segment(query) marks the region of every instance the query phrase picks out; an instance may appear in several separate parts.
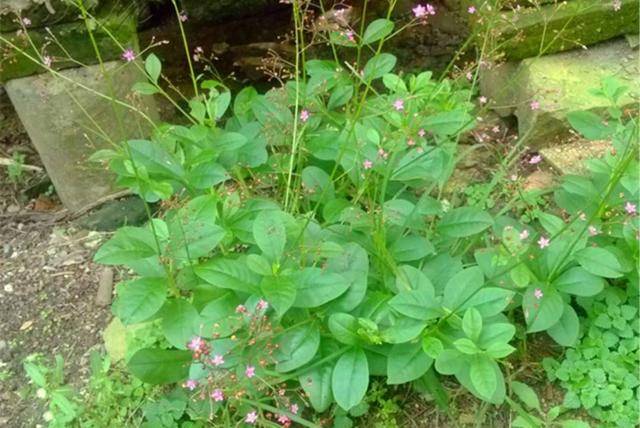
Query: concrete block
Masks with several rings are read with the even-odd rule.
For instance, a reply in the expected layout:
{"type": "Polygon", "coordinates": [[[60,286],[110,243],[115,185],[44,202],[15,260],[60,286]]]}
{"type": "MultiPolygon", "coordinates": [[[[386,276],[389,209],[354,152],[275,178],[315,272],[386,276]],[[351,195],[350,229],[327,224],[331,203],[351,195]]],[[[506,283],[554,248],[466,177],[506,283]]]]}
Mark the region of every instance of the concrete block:
{"type": "Polygon", "coordinates": [[[581,49],[535,58],[528,58],[518,63],[513,62],[493,67],[481,74],[481,92],[501,114],[515,113],[518,119],[518,125],[520,136],[528,134],[528,145],[538,148],[550,146],[566,140],[569,134],[570,127],[566,119],[567,113],[577,110],[591,110],[598,113],[608,107],[607,100],[594,95],[588,90],[599,88],[603,77],[614,76],[625,83],[632,90],[621,102],[625,108],[637,108],[637,103],[640,98],[640,68],[638,60],[638,52],[630,48],[625,39],[621,38],[592,46],[587,49],[581,49]],[[535,109],[530,104],[535,101],[539,107],[535,109]]]}
{"type": "Polygon", "coordinates": [[[151,97],[138,98],[132,97],[131,88],[134,83],[144,79],[134,64],[113,61],[104,64],[106,72],[110,79],[104,76],[99,65],[59,71],[68,81],[49,73],[7,81],[5,88],[46,169],[63,204],[71,211],[78,211],[115,192],[112,175],[94,163],[88,163],[88,157],[98,149],[111,148],[113,143],[118,143],[126,139],[147,137],[150,125],[139,115],[121,106],[116,107],[108,100],[70,82],[75,82],[103,94],[113,94],[116,99],[133,102],[151,117],[156,117],[155,105],[151,97]],[[113,82],[112,89],[109,82],[113,82]]]}
{"type": "MultiPolygon", "coordinates": [[[[492,32],[498,34],[494,42],[506,59],[513,60],[549,54],[583,47],[629,33],[638,34],[640,0],[621,0],[620,8],[616,9],[612,0],[570,0],[560,1],[534,8],[523,8],[510,12],[499,11],[497,23],[493,23],[492,32]]],[[[482,22],[493,22],[487,19],[482,22]]]]}

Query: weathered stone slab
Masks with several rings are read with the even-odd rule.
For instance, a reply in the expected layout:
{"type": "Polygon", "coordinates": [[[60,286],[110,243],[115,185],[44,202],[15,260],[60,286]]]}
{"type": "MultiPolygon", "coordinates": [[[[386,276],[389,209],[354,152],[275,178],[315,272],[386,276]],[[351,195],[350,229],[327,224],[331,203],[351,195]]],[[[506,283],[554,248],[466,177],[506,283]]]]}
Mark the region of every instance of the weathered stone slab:
{"type": "Polygon", "coordinates": [[[604,77],[613,76],[624,82],[631,89],[630,94],[620,101],[624,107],[637,108],[637,101],[640,96],[640,69],[637,51],[632,50],[624,38],[595,45],[585,50],[581,49],[557,54],[523,60],[516,67],[512,62],[497,67],[500,71],[498,78],[491,77],[496,69],[491,68],[483,72],[481,85],[484,95],[490,100],[491,106],[498,107],[502,115],[513,111],[518,119],[519,135],[528,135],[528,145],[539,148],[549,146],[559,141],[564,141],[569,134],[570,127],[566,119],[566,113],[577,110],[592,110],[598,113],[608,106],[607,101],[590,93],[589,89],[600,87],[601,81],[604,77]]]}
{"type": "Polygon", "coordinates": [[[583,47],[628,33],[638,34],[640,0],[621,0],[619,9],[615,6],[615,2],[608,0],[569,0],[556,2],[536,8],[521,8],[517,11],[501,12],[497,15],[498,22],[491,31],[499,34],[495,41],[495,46],[499,46],[499,52],[503,53],[505,58],[511,60],[520,59],[553,53],[583,47]]]}
{"type": "MultiPolygon", "coordinates": [[[[59,71],[68,81],[50,74],[37,75],[13,80],[6,83],[6,90],[46,169],[63,204],[71,211],[77,211],[115,192],[113,185],[113,177],[105,170],[86,159],[98,149],[112,147],[106,137],[116,143],[129,138],[144,138],[150,125],[140,116],[123,107],[116,107],[110,101],[72,83],[76,82],[103,94],[111,94],[110,82],[114,82],[113,93],[116,99],[132,101],[131,88],[134,82],[144,79],[134,63],[124,64],[120,60],[104,63],[109,79],[103,75],[98,65],[59,71]]],[[[138,107],[150,116],[155,118],[155,106],[151,97],[145,97],[141,99],[135,98],[138,107]]]]}
{"type": "Polygon", "coordinates": [[[589,159],[600,158],[609,150],[613,147],[610,141],[602,140],[595,141],[579,140],[570,143],[541,149],[540,153],[547,162],[556,170],[562,174],[571,174],[582,175],[587,172],[584,161],[589,159]]]}
{"type": "MultiPolygon", "coordinates": [[[[0,33],[2,36],[34,58],[49,56],[52,60],[52,67],[59,70],[72,67],[76,67],[80,64],[94,64],[98,62],[96,54],[83,21],[78,21],[52,26],[48,29],[35,29],[29,31],[29,35],[38,52],[33,49],[27,37],[22,32],[0,33]]],[[[103,15],[99,19],[104,28],[98,26],[92,31],[103,61],[113,60],[120,57],[122,51],[106,31],[110,32],[122,45],[137,48],[136,21],[135,14],[125,14],[121,11],[110,15],[103,15]]],[[[23,77],[46,71],[44,67],[16,51],[8,43],[4,43],[0,39],[0,82],[7,81],[14,78],[23,77]]]]}

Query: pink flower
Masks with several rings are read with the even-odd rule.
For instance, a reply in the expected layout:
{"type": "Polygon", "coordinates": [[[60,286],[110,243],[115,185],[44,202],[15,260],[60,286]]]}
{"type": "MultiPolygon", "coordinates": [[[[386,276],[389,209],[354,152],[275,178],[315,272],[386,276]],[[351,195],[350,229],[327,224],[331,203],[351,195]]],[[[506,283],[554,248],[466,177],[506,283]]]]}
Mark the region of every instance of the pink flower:
{"type": "Polygon", "coordinates": [[[635,215],[637,212],[637,205],[630,202],[626,202],[625,206],[624,208],[628,215],[635,215]]]}
{"type": "Polygon", "coordinates": [[[298,405],[294,403],[290,406],[290,410],[292,414],[298,414],[299,409],[298,405]]]}
{"type": "Polygon", "coordinates": [[[355,40],[354,34],[356,34],[351,30],[347,30],[344,34],[349,41],[354,42],[355,40]]]}
{"type": "Polygon", "coordinates": [[[372,161],[368,160],[365,160],[363,163],[363,168],[366,170],[371,169],[373,165],[372,161]]]}
{"type": "Polygon", "coordinates": [[[290,423],[290,419],[285,415],[278,415],[278,419],[277,417],[278,422],[282,424],[283,425],[289,424],[290,423]]]}
{"type": "Polygon", "coordinates": [[[245,306],[240,304],[235,308],[235,312],[238,313],[246,313],[247,311],[246,307],[245,306]]]}
{"type": "Polygon", "coordinates": [[[435,7],[430,4],[426,4],[427,14],[430,15],[434,15],[436,14],[436,10],[435,7]]]}
{"type": "Polygon", "coordinates": [[[414,13],[415,18],[422,18],[426,16],[427,14],[427,10],[424,5],[418,4],[412,9],[413,15],[414,13]]]}
{"type": "Polygon", "coordinates": [[[532,102],[531,100],[530,106],[531,110],[538,110],[540,107],[540,103],[538,101],[534,100],[532,102]]]}
{"type": "Polygon", "coordinates": [[[420,129],[418,132],[418,136],[420,137],[424,137],[426,133],[424,129],[420,129]]]}
{"type": "Polygon", "coordinates": [[[193,337],[187,346],[189,350],[196,351],[200,350],[204,343],[200,337],[193,337]]]}
{"type": "Polygon", "coordinates": [[[31,25],[32,23],[30,19],[26,17],[23,17],[22,20],[23,25],[27,27],[31,25]]]}
{"type": "Polygon", "coordinates": [[[220,389],[216,389],[211,393],[211,397],[214,401],[219,402],[224,400],[224,395],[222,390],[220,389]]]}
{"type": "Polygon", "coordinates": [[[476,8],[474,6],[470,6],[468,9],[468,13],[470,14],[474,14],[476,12],[476,8]]]}
{"type": "Polygon", "coordinates": [[[185,12],[181,12],[179,16],[180,21],[182,22],[186,22],[188,19],[188,17],[186,13],[185,12]]]}
{"type": "Polygon", "coordinates": [[[466,75],[467,80],[472,81],[473,79],[473,74],[471,72],[467,72],[466,75]]]}
{"type": "Polygon", "coordinates": [[[393,103],[393,107],[398,111],[400,111],[404,110],[404,102],[402,99],[398,99],[393,103]]]}
{"type": "Polygon", "coordinates": [[[308,111],[309,110],[303,109],[300,113],[299,119],[300,117],[301,122],[307,122],[308,118],[309,120],[310,115],[308,111]]]}
{"type": "Polygon", "coordinates": [[[247,366],[245,370],[245,375],[249,378],[251,378],[255,376],[255,367],[253,366],[247,366]]]}
{"type": "Polygon", "coordinates": [[[129,48],[124,51],[121,56],[122,59],[127,62],[131,62],[135,60],[136,56],[133,50],[129,48]]]}
{"type": "Polygon", "coordinates": [[[539,300],[544,296],[544,295],[541,289],[540,288],[536,288],[534,291],[534,297],[539,300]]]}
{"type": "Polygon", "coordinates": [[[388,154],[383,148],[379,148],[377,154],[378,152],[379,157],[384,158],[382,159],[386,159],[388,158],[388,154]]]}
{"type": "Polygon", "coordinates": [[[527,229],[523,229],[519,234],[519,236],[520,240],[524,240],[528,238],[529,237],[529,233],[527,229]]]}
{"type": "Polygon", "coordinates": [[[589,226],[588,229],[589,235],[593,237],[594,236],[598,235],[598,230],[593,226],[589,226]]]}
{"type": "Polygon", "coordinates": [[[219,366],[225,363],[224,359],[222,355],[217,354],[211,359],[211,363],[215,366],[219,366]]]}
{"type": "Polygon", "coordinates": [[[488,100],[487,99],[485,96],[481,96],[480,98],[479,96],[479,100],[480,104],[486,104],[488,100]]]}
{"type": "Polygon", "coordinates": [[[52,60],[51,57],[47,56],[44,56],[43,59],[43,63],[46,67],[50,68],[52,64],[52,60]]]}
{"type": "Polygon", "coordinates": [[[197,387],[198,383],[196,380],[190,379],[185,382],[184,382],[183,386],[191,391],[192,391],[197,387]]]}
{"type": "Polygon", "coordinates": [[[415,145],[415,141],[413,139],[409,138],[407,142],[407,145],[410,146],[410,147],[415,145]]]}
{"type": "Polygon", "coordinates": [[[245,422],[249,424],[253,424],[257,421],[258,417],[256,411],[253,411],[249,413],[248,412],[245,418],[245,422]]]}
{"type": "Polygon", "coordinates": [[[535,165],[541,162],[542,161],[542,157],[539,155],[535,155],[531,157],[528,163],[534,165],[535,165]]]}
{"type": "Polygon", "coordinates": [[[622,4],[621,0],[613,0],[612,6],[614,11],[619,11],[621,8],[622,4]]]}
{"type": "Polygon", "coordinates": [[[501,132],[500,131],[500,127],[496,125],[497,126],[495,126],[492,128],[492,132],[497,133],[501,132]]]}
{"type": "Polygon", "coordinates": [[[268,309],[269,305],[265,300],[261,299],[260,299],[256,306],[258,310],[264,310],[268,309]]]}
{"type": "Polygon", "coordinates": [[[543,236],[541,236],[537,242],[537,245],[538,243],[540,249],[543,249],[549,246],[550,244],[550,240],[547,238],[543,236]]]}

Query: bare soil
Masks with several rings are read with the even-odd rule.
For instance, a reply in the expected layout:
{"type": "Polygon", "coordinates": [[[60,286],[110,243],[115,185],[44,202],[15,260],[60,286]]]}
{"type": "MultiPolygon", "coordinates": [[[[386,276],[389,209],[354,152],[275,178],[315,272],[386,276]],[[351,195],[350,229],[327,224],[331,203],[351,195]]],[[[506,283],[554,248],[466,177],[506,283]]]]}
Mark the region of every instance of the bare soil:
{"type": "MultiPolygon", "coordinates": [[[[32,198],[24,191],[36,183],[47,182],[44,174],[25,171],[17,183],[9,179],[6,167],[0,165],[0,427],[32,427],[42,423],[43,403],[32,396],[26,397],[29,387],[22,365],[25,356],[40,352],[51,362],[57,353],[64,357],[67,381],[75,386],[87,376],[89,349],[101,343],[101,333],[110,318],[110,309],[96,306],[94,302],[98,283],[98,267],[90,261],[101,238],[99,234],[76,230],[68,223],[55,223],[56,213],[61,207],[54,195],[38,195],[32,198]]],[[[0,111],[3,126],[0,131],[0,157],[11,158],[15,152],[25,153],[27,164],[41,166],[37,156],[30,146],[26,135],[4,104],[0,111]]]]}

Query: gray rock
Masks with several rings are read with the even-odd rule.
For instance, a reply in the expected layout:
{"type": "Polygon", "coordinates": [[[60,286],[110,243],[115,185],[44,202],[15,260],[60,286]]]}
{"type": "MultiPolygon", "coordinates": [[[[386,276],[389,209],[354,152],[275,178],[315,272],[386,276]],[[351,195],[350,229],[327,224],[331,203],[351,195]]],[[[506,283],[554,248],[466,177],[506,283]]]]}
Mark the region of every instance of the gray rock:
{"type": "Polygon", "coordinates": [[[640,74],[637,52],[633,51],[623,38],[590,47],[536,58],[530,58],[517,63],[509,63],[499,66],[497,76],[491,76],[492,70],[483,73],[483,81],[481,85],[484,95],[489,98],[490,104],[502,114],[514,112],[518,119],[518,127],[520,135],[528,135],[527,145],[537,148],[547,147],[566,140],[569,135],[570,127],[566,119],[567,113],[578,110],[589,110],[599,113],[609,106],[608,101],[591,93],[589,89],[596,89],[600,87],[602,79],[609,76],[614,76],[626,84],[632,91],[620,101],[623,107],[637,109],[637,100],[640,95],[640,74]],[[540,106],[535,109],[530,106],[533,100],[540,106]]]}
{"type": "Polygon", "coordinates": [[[131,225],[135,226],[143,224],[148,219],[143,200],[137,197],[133,196],[106,202],[96,209],[76,220],[75,224],[80,228],[99,231],[113,231],[124,225],[131,225]]]}
{"type": "Polygon", "coordinates": [[[106,96],[111,93],[110,82],[114,84],[114,95],[116,99],[135,103],[138,108],[152,118],[156,115],[155,105],[151,97],[137,98],[132,97],[131,88],[134,83],[144,78],[133,63],[125,64],[118,61],[104,63],[108,78],[103,75],[99,65],[60,71],[62,78],[49,74],[31,76],[12,80],[6,83],[6,90],[46,169],[63,204],[71,211],[77,211],[113,193],[113,176],[100,166],[88,163],[88,157],[98,149],[111,148],[111,143],[133,138],[145,138],[150,125],[139,115],[79,86],[80,84],[106,96]]]}

